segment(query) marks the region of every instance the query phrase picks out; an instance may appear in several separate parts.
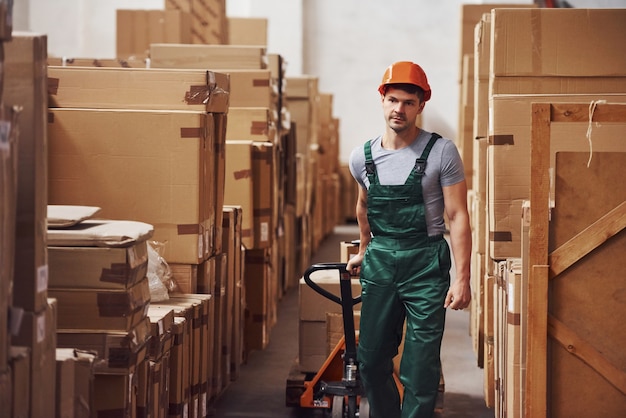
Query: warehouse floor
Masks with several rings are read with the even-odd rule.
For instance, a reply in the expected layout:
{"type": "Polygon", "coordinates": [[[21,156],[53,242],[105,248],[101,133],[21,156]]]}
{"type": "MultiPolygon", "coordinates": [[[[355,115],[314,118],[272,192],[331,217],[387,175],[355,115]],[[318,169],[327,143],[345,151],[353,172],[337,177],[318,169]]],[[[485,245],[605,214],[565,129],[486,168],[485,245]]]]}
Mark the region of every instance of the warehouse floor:
{"type": "MultiPolygon", "coordinates": [[[[262,351],[255,351],[250,353],[246,364],[242,365],[239,377],[229,385],[213,405],[212,416],[216,418],[270,418],[323,417],[322,411],[303,410],[285,406],[285,384],[298,350],[298,287],[293,287],[285,294],[278,305],[278,321],[272,330],[268,347],[262,351]]],[[[438,417],[453,418],[490,418],[494,416],[493,410],[486,407],[483,394],[483,370],[477,366],[469,332],[469,311],[456,311],[448,310],[447,321],[442,350],[442,362],[445,381],[445,392],[443,406],[443,413],[438,417]]],[[[312,263],[339,261],[339,242],[358,239],[358,227],[354,225],[342,225],[335,228],[334,233],[325,239],[312,259],[312,263]]]]}

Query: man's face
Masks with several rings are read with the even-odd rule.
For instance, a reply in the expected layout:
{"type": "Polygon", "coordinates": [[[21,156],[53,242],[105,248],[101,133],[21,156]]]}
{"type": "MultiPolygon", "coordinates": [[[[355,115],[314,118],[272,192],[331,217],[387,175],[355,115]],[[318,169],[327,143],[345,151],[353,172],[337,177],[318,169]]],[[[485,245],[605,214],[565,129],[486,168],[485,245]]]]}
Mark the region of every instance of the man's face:
{"type": "Polygon", "coordinates": [[[385,118],[389,127],[397,133],[400,133],[415,126],[417,116],[422,112],[424,105],[416,94],[412,94],[400,89],[389,87],[386,93],[382,98],[383,109],[385,118]]]}

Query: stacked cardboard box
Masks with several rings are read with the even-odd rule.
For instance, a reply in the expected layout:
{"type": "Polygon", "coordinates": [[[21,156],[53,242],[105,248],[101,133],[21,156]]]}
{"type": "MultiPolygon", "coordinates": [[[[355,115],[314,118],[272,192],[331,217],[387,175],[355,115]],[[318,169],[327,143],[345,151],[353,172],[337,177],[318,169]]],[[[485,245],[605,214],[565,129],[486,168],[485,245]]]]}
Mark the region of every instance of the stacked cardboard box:
{"type": "MultiPolygon", "coordinates": [[[[151,298],[149,281],[147,276],[148,260],[147,240],[151,237],[153,230],[151,225],[130,221],[84,220],[63,228],[49,230],[47,237],[50,273],[49,294],[58,301],[57,325],[57,347],[95,352],[97,356],[94,360],[94,383],[97,387],[103,379],[108,381],[110,374],[124,380],[126,375],[132,375],[142,367],[148,367],[143,363],[150,351],[151,329],[147,311],[151,298]]],[[[93,406],[92,412],[106,413],[112,404],[129,415],[137,408],[136,400],[125,395],[121,398],[111,397],[104,392],[94,391],[93,398],[87,400],[87,405],[93,406]]]]}
{"type": "Polygon", "coordinates": [[[0,281],[0,315],[6,325],[8,308],[13,312],[12,319],[22,319],[13,323],[12,334],[9,339],[5,325],[0,326],[2,334],[0,348],[0,375],[7,373],[8,360],[7,345],[28,347],[29,353],[29,389],[27,399],[22,398],[20,402],[27,401],[31,416],[44,416],[55,409],[55,397],[56,301],[48,298],[48,276],[47,253],[45,242],[47,193],[46,73],[47,39],[45,35],[15,31],[11,34],[11,2],[2,2],[0,28],[3,52],[3,76],[2,104],[9,107],[2,111],[4,130],[1,151],[3,184],[2,237],[1,242],[2,265],[0,281]],[[34,391],[31,382],[50,382],[34,391]],[[19,108],[19,115],[10,113],[19,108]],[[11,136],[19,131],[19,138],[11,136]]]}
{"type": "MultiPolygon", "coordinates": [[[[472,334],[480,365],[485,368],[485,396],[487,404],[494,407],[498,416],[525,416],[531,407],[537,408],[537,397],[526,398],[526,322],[533,307],[526,304],[530,266],[522,248],[528,241],[528,209],[524,210],[534,186],[531,182],[531,148],[533,103],[581,103],[590,109],[597,103],[624,103],[626,88],[626,64],[619,50],[620,40],[626,40],[626,33],[623,28],[624,10],[563,10],[524,8],[495,8],[481,17],[475,24],[474,79],[474,119],[472,128],[474,137],[472,190],[470,196],[474,247],[472,265],[473,279],[472,334]],[[526,213],[526,222],[521,218],[526,213]]],[[[554,124],[550,133],[549,165],[554,171],[559,154],[570,151],[591,155],[624,151],[623,144],[615,139],[622,136],[626,125],[618,123],[593,128],[592,138],[588,137],[590,125],[586,123],[554,124]]],[[[556,190],[554,172],[548,180],[550,201],[554,204],[556,190]]],[[[548,394],[562,392],[555,381],[546,387],[548,394]]],[[[566,410],[556,404],[550,412],[558,416],[566,410]]],[[[553,370],[556,364],[548,364],[548,369],[553,370]]]]}

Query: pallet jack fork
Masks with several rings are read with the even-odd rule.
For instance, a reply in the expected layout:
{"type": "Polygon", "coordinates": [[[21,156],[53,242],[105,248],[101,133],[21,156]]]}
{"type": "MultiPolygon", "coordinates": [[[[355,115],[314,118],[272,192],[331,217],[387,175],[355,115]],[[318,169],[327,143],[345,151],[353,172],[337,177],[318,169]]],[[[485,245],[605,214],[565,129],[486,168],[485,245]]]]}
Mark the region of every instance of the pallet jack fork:
{"type": "MultiPolygon", "coordinates": [[[[359,375],[356,354],[357,339],[354,323],[353,306],[361,302],[361,296],[352,297],[351,276],[346,269],[347,263],[319,263],[311,266],[304,272],[304,279],[308,286],[321,295],[341,305],[344,330],[344,335],[329,355],[317,373],[313,376],[305,376],[301,379],[290,377],[287,382],[286,395],[287,406],[298,406],[304,408],[330,409],[332,418],[369,418],[369,405],[359,375]],[[320,270],[337,270],[339,275],[340,289],[340,297],[321,287],[311,278],[311,274],[320,270]]],[[[397,386],[402,396],[402,386],[394,373],[397,386]]]]}

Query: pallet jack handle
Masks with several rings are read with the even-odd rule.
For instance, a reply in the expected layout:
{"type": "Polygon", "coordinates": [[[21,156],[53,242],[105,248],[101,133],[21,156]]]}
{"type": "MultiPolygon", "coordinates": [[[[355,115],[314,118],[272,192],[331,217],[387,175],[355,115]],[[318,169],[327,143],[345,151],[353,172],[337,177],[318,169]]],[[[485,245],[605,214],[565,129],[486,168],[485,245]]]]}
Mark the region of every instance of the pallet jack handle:
{"type": "MultiPolygon", "coordinates": [[[[334,294],[323,288],[313,281],[310,276],[313,272],[323,270],[338,270],[340,275],[340,280],[347,280],[350,284],[351,275],[346,269],[348,263],[318,263],[310,266],[304,273],[304,280],[311,288],[321,295],[338,304],[343,305],[343,294],[341,297],[334,294]]],[[[349,308],[361,302],[361,295],[353,298],[350,296],[352,302],[349,308]]]]}
{"type": "Polygon", "coordinates": [[[344,360],[346,364],[346,376],[350,381],[354,381],[354,377],[352,371],[356,364],[356,341],[353,308],[355,304],[361,303],[362,296],[352,297],[352,277],[346,268],[348,263],[318,263],[310,266],[304,273],[304,280],[311,288],[321,295],[341,305],[343,321],[345,341],[345,347],[344,360]],[[320,286],[310,277],[312,273],[321,270],[337,270],[339,274],[339,280],[341,296],[338,296],[320,286]]]}

